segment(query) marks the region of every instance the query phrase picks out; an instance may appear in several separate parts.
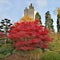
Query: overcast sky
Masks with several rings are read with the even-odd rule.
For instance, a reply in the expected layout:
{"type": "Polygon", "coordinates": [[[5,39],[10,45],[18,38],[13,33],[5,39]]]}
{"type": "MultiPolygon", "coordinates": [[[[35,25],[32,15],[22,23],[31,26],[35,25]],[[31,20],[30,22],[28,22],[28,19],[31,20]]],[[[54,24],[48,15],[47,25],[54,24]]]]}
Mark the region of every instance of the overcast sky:
{"type": "Polygon", "coordinates": [[[40,14],[42,18],[41,20],[42,20],[43,24],[44,24],[45,18],[45,13],[48,11],[50,11],[51,17],[52,17],[54,21],[54,27],[56,32],[56,22],[57,18],[56,17],[56,13],[53,12],[56,10],[59,6],[60,8],[60,0],[0,0],[0,20],[5,19],[3,18],[7,18],[11,20],[13,21],[11,22],[14,22],[19,21],[19,20],[23,15],[25,7],[27,7],[31,4],[29,3],[32,3],[35,9],[36,12],[37,10],[40,14]]]}

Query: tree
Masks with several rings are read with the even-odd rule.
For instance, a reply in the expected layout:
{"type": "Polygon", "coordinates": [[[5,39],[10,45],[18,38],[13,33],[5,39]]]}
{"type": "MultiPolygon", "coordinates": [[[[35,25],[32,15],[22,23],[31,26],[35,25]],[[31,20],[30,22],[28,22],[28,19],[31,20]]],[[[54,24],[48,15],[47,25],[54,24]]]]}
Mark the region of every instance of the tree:
{"type": "Polygon", "coordinates": [[[51,25],[50,26],[52,30],[50,31],[54,32],[53,20],[52,18],[51,20],[51,25]]]}
{"type": "Polygon", "coordinates": [[[57,18],[57,32],[60,32],[60,8],[58,8],[57,13],[58,11],[57,18]]]}
{"type": "Polygon", "coordinates": [[[54,32],[53,20],[51,17],[50,12],[48,10],[45,14],[45,23],[46,29],[47,27],[50,31],[54,32]]]}
{"type": "Polygon", "coordinates": [[[12,25],[9,19],[3,19],[5,20],[1,20],[0,25],[0,32],[3,32],[5,34],[6,40],[5,41],[9,40],[8,39],[7,34],[8,36],[8,32],[10,29],[11,24],[12,25]]]}
{"type": "Polygon", "coordinates": [[[15,50],[20,50],[24,51],[33,50],[37,48],[39,48],[43,49],[47,48],[48,44],[51,40],[51,39],[48,35],[49,32],[48,31],[46,28],[46,27],[38,25],[39,21],[40,20],[38,20],[31,22],[27,22],[15,23],[15,25],[11,27],[13,29],[9,31],[8,37],[13,41],[13,46],[17,49],[15,50]]]}
{"type": "Polygon", "coordinates": [[[57,11],[60,16],[60,8],[58,8],[57,11]]]}
{"type": "Polygon", "coordinates": [[[21,18],[20,21],[21,22],[29,22],[36,21],[34,19],[29,17],[30,16],[25,16],[21,18]]]}
{"type": "Polygon", "coordinates": [[[10,55],[11,55],[14,49],[12,46],[12,42],[9,38],[8,40],[8,35],[11,25],[12,25],[10,21],[12,21],[8,19],[4,19],[0,21],[0,58],[3,59],[1,58],[5,58],[10,55]]]}
{"type": "Polygon", "coordinates": [[[35,20],[39,20],[40,22],[40,24],[42,24],[41,19],[41,17],[39,13],[37,12],[35,16],[35,20]]]}
{"type": "Polygon", "coordinates": [[[45,25],[48,29],[49,28],[49,24],[50,26],[49,22],[51,18],[50,12],[48,10],[45,14],[45,25]]]}

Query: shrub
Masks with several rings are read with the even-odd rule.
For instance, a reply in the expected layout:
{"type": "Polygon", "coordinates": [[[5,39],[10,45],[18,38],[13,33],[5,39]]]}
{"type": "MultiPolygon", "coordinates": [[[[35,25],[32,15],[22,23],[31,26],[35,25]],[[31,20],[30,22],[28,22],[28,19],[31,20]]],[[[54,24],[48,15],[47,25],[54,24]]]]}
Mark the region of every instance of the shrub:
{"type": "Polygon", "coordinates": [[[12,48],[11,44],[6,44],[5,46],[5,44],[1,46],[0,49],[0,58],[4,58],[12,54],[13,50],[13,46],[12,48]]]}
{"type": "Polygon", "coordinates": [[[41,26],[38,24],[40,22],[37,20],[32,22],[27,22],[15,23],[15,25],[11,27],[11,31],[10,29],[8,37],[13,41],[13,46],[18,50],[23,50],[24,51],[29,50],[33,50],[37,48],[42,48],[43,49],[47,48],[48,44],[51,40],[51,39],[48,35],[49,32],[48,31],[46,28],[47,27],[41,26]]]}
{"type": "Polygon", "coordinates": [[[60,54],[56,53],[58,52],[51,51],[47,51],[49,52],[46,52],[42,55],[41,60],[60,60],[60,54]]]}

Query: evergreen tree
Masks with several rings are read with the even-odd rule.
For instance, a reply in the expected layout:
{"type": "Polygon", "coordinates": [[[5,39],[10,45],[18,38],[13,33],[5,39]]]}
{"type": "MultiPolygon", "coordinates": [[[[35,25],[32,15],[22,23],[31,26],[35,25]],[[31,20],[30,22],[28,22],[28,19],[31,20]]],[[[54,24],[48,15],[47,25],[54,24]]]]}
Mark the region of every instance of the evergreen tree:
{"type": "Polygon", "coordinates": [[[57,18],[57,32],[60,32],[60,8],[58,8],[58,9],[57,13],[58,11],[57,18]]]}
{"type": "Polygon", "coordinates": [[[40,20],[40,24],[42,24],[41,19],[41,17],[39,13],[37,12],[35,16],[35,20],[40,20]]]}
{"type": "Polygon", "coordinates": [[[53,20],[52,18],[51,20],[51,26],[50,26],[52,30],[53,33],[54,31],[53,20]]]}
{"type": "Polygon", "coordinates": [[[45,25],[48,29],[49,25],[49,21],[51,18],[50,12],[48,10],[45,14],[45,25]]]}
{"type": "Polygon", "coordinates": [[[45,25],[49,30],[53,32],[54,31],[53,20],[51,17],[50,12],[48,10],[45,14],[45,25]]]}

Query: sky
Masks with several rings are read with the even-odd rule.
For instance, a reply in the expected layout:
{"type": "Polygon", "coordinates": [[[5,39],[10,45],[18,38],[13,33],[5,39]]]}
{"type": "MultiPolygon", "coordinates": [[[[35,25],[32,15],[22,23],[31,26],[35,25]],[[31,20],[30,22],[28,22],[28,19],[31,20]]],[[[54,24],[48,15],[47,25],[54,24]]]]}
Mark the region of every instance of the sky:
{"type": "Polygon", "coordinates": [[[35,12],[39,12],[39,13],[41,16],[41,20],[44,26],[45,20],[45,13],[48,11],[50,11],[51,17],[54,21],[54,27],[55,31],[57,31],[56,27],[57,23],[56,25],[57,17],[56,18],[57,14],[56,11],[59,6],[60,8],[60,0],[0,0],[0,20],[5,19],[5,18],[10,19],[13,23],[19,21],[22,16],[23,16],[25,7],[29,7],[29,6],[31,2],[34,7],[35,11],[35,12]]]}

